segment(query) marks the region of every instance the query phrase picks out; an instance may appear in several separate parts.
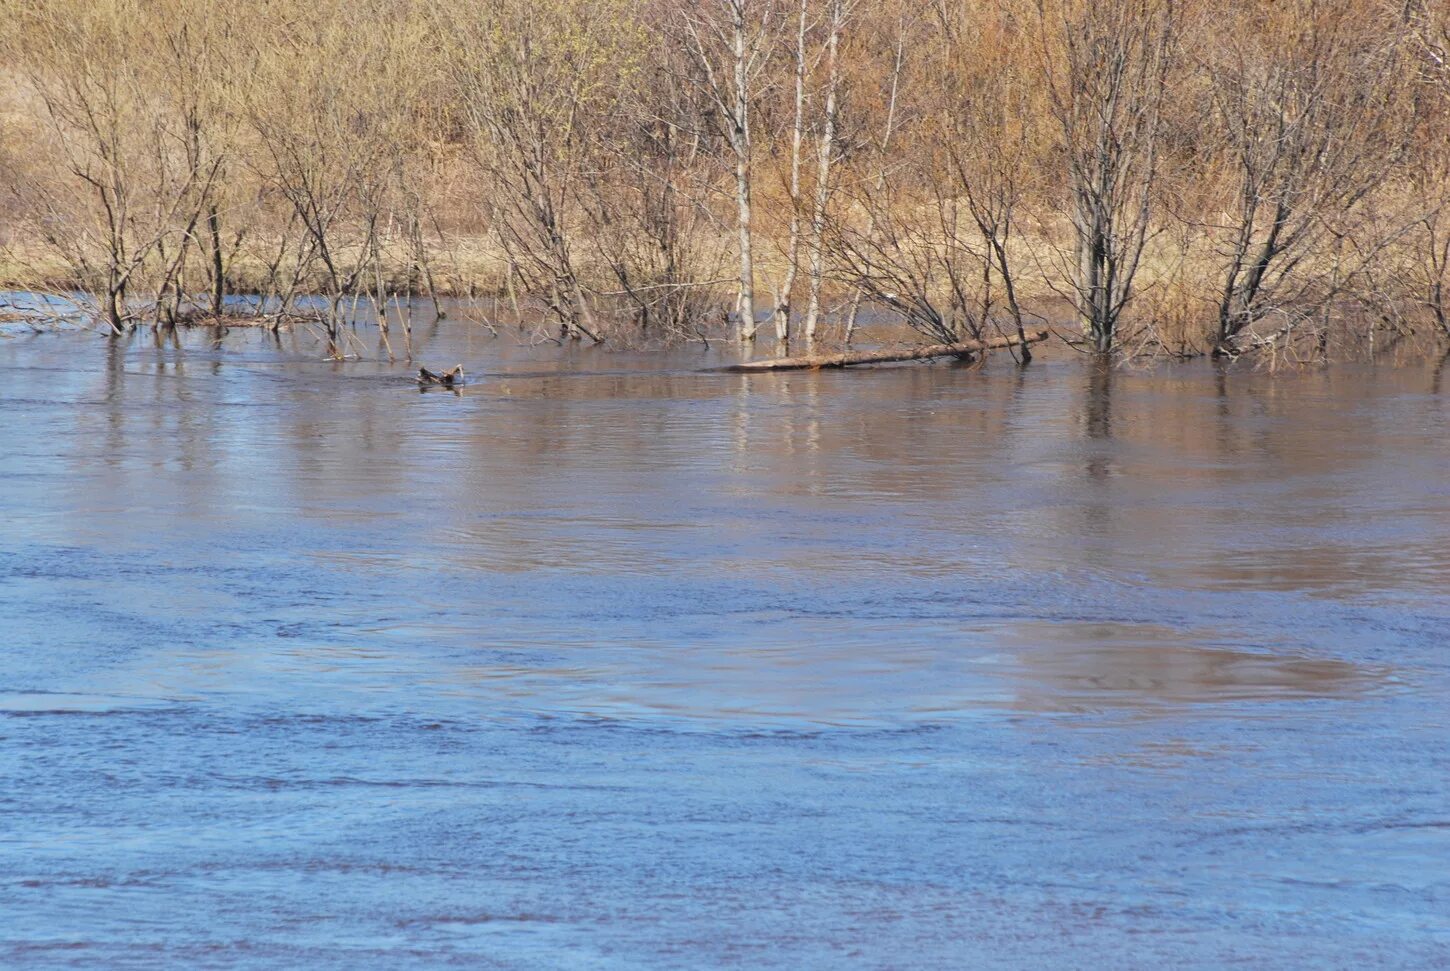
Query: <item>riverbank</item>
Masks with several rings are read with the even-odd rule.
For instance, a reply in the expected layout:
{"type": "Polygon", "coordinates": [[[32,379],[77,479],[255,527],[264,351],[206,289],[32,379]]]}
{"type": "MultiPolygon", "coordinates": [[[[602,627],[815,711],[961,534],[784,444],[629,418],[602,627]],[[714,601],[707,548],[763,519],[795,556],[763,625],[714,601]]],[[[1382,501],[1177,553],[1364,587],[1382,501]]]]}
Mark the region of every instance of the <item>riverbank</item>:
{"type": "MultiPolygon", "coordinates": [[[[359,285],[342,298],[343,323],[367,323],[371,301],[381,292],[398,316],[411,300],[415,317],[427,314],[434,300],[448,303],[477,322],[544,335],[558,332],[559,306],[531,291],[502,247],[488,235],[467,232],[428,244],[419,262],[386,248],[378,265],[358,274],[359,285]]],[[[1431,358],[1450,340],[1450,324],[1441,325],[1428,302],[1397,298],[1379,302],[1351,289],[1323,305],[1309,298],[1268,312],[1231,341],[1230,352],[1280,363],[1372,359],[1390,348],[1410,347],[1431,358]]],[[[1126,360],[1192,358],[1215,352],[1219,289],[1206,241],[1155,240],[1144,246],[1136,295],[1117,326],[1113,355],[1126,360]]],[[[702,283],[670,285],[658,293],[690,293],[688,314],[672,302],[648,309],[654,290],[622,291],[608,264],[587,248],[576,258],[594,333],[627,344],[732,339],[735,283],[721,265],[702,283]]],[[[840,345],[848,318],[927,345],[950,339],[938,329],[953,320],[966,327],[986,318],[985,335],[1015,333],[1017,326],[999,282],[961,304],[964,294],[932,289],[880,295],[870,300],[830,279],[823,293],[821,335],[825,345],[840,345]]],[[[276,255],[288,248],[280,241],[250,237],[225,259],[226,301],[230,311],[299,301],[317,310],[328,287],[320,264],[302,272],[276,255]]],[[[1025,330],[1046,326],[1071,342],[1083,330],[1067,290],[1041,271],[1062,256],[1066,238],[1024,237],[1013,240],[1014,292],[1025,330]]],[[[43,246],[13,243],[0,249],[0,292],[66,295],[89,292],[96,317],[106,301],[97,288],[43,246]]],[[[757,257],[756,320],[759,344],[769,344],[778,329],[775,289],[789,275],[778,254],[767,248],[757,257]]],[[[189,276],[183,313],[205,316],[211,307],[210,280],[199,270],[189,276]]],[[[1394,279],[1419,279],[1411,254],[1391,245],[1379,258],[1401,266],[1394,279]]],[[[144,278],[131,288],[131,301],[141,321],[155,317],[156,296],[146,296],[144,278]]],[[[335,256],[344,278],[352,278],[363,253],[355,246],[339,245],[335,256]]],[[[791,308],[791,331],[800,339],[804,310],[799,298],[791,308]]],[[[1330,272],[1317,255],[1304,260],[1318,275],[1330,272]]]]}
{"type": "MultiPolygon", "coordinates": [[[[835,355],[844,352],[882,351],[909,356],[927,343],[892,315],[863,310],[852,343],[843,342],[844,323],[838,316],[826,319],[820,339],[812,345],[798,340],[781,347],[765,322],[756,343],[737,345],[726,320],[684,338],[647,330],[627,318],[604,321],[604,344],[561,340],[557,329],[540,310],[522,320],[514,316],[508,299],[495,296],[474,299],[441,297],[436,308],[430,297],[389,304],[389,334],[381,333],[367,303],[359,302],[355,322],[344,327],[338,348],[330,350],[318,315],[326,303],[305,297],[294,316],[258,312],[258,297],[230,297],[227,312],[219,321],[203,311],[188,318],[181,329],[203,330],[224,347],[235,346],[235,334],[251,329],[292,333],[297,352],[319,357],[409,362],[426,360],[426,337],[439,331],[435,311],[441,312],[450,329],[471,333],[483,354],[490,347],[578,344],[576,352],[610,358],[615,352],[652,354],[663,364],[680,348],[693,348],[705,360],[724,353],[722,367],[777,359],[787,354],[835,355]]],[[[1362,322],[1367,339],[1302,344],[1290,349],[1264,348],[1218,363],[1233,370],[1274,372],[1371,362],[1406,368],[1443,363],[1449,350],[1434,329],[1375,329],[1373,320],[1362,322]]],[[[0,338],[53,331],[89,330],[107,332],[68,296],[0,290],[0,338]]],[[[1032,347],[1034,362],[1043,363],[1077,361],[1092,356],[1083,336],[1069,322],[1047,328],[1048,340],[1032,347]]],[[[1132,352],[1125,348],[1111,358],[1116,366],[1129,370],[1179,366],[1180,362],[1204,359],[1204,354],[1186,355],[1140,339],[1132,352]]],[[[1015,363],[1019,356],[1014,347],[987,352],[1004,363],[1015,363]]],[[[1011,337],[1013,332],[993,328],[987,336],[1011,337]]],[[[1360,333],[1361,322],[1355,321],[1349,330],[1360,333]]]]}

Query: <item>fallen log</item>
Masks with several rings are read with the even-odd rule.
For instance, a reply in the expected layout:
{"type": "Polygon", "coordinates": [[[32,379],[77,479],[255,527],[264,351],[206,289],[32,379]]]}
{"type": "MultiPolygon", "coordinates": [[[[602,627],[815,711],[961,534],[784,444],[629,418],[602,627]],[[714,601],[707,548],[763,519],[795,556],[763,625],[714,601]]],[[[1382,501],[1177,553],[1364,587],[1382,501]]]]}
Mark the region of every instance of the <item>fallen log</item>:
{"type": "MultiPolygon", "coordinates": [[[[747,373],[784,370],[808,370],[826,368],[841,368],[855,365],[909,361],[943,357],[966,357],[989,349],[1021,346],[1024,342],[1016,337],[1000,337],[982,341],[968,341],[890,350],[851,352],[757,360],[712,370],[733,373],[747,373]]],[[[1025,335],[1025,344],[1032,344],[1046,340],[1049,335],[1046,330],[1025,335]]]]}

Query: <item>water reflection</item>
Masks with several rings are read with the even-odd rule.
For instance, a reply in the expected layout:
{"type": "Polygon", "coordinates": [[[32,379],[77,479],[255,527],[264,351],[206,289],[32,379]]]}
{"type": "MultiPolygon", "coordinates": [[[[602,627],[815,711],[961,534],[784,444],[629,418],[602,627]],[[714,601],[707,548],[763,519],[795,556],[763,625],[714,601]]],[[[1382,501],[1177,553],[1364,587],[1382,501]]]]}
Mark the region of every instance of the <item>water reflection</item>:
{"type": "Polygon", "coordinates": [[[1015,629],[1003,648],[1011,653],[1012,663],[1002,667],[1023,683],[1014,704],[1029,711],[1090,711],[1106,709],[1169,710],[1177,706],[1353,696],[1392,684],[1394,676],[1388,668],[1320,657],[1306,657],[1206,640],[1204,632],[1188,632],[1151,625],[1089,623],[1081,624],[1025,624],[1015,629]]]}
{"type": "MultiPolygon", "coordinates": [[[[1120,615],[1197,630],[1182,591],[1388,598],[1398,604],[1449,580],[1435,535],[1443,502],[1415,489],[1444,471],[1445,445],[1433,436],[1407,441],[1402,423],[1361,420],[1352,451],[1308,378],[1293,389],[1214,369],[1194,377],[1129,375],[1090,365],[1074,375],[1045,368],[967,371],[913,366],[863,374],[719,375],[694,373],[701,356],[589,355],[591,369],[568,372],[580,350],[542,351],[488,343],[485,364],[472,334],[422,329],[417,344],[439,359],[465,362],[476,377],[462,396],[417,395],[407,365],[325,362],[275,354],[268,335],[242,334],[222,349],[203,339],[107,341],[99,365],[104,435],[94,446],[86,410],[49,416],[71,504],[45,536],[83,548],[117,543],[170,553],[179,534],[201,563],[235,561],[217,542],[258,530],[303,541],[298,568],[334,608],[338,635],[404,652],[413,637],[471,650],[509,642],[591,652],[587,665],[504,665],[540,710],[562,695],[612,690],[610,706],[641,711],[760,712],[803,721],[885,720],[994,706],[1020,674],[970,660],[1028,632],[1044,644],[1029,664],[1064,673],[1063,696],[1078,705],[1085,685],[1133,683],[1132,668],[1146,672],[1133,704],[1213,700],[1155,672],[1159,663],[1226,671],[1222,700],[1270,699],[1271,691],[1229,691],[1238,675],[1286,679],[1323,660],[1355,666],[1282,604],[1261,622],[1304,636],[1284,662],[1199,650],[1197,632],[1145,646],[1120,615]],[[1421,475],[1372,494],[1413,536],[1368,537],[1348,495],[1364,503],[1386,447],[1420,462],[1421,475]],[[946,622],[998,615],[965,646],[946,622]],[[791,697],[800,666],[804,662],[825,694],[791,697]],[[1043,610],[1076,616],[1044,638],[1043,610]],[[932,686],[919,671],[957,669],[954,683],[932,686]],[[390,598],[386,623],[367,604],[390,598]],[[1107,646],[1072,652],[1076,639],[1107,646]]],[[[409,657],[400,669],[445,663],[431,681],[471,683],[481,667],[409,657]]],[[[167,679],[179,691],[213,690],[197,667],[171,657],[190,676],[167,679]]],[[[218,593],[201,577],[173,589],[201,603],[218,593]]],[[[245,635],[250,611],[240,603],[224,623],[245,635]]],[[[282,597],[275,614],[306,612],[282,597]]]]}
{"type": "MultiPolygon", "coordinates": [[[[1084,427],[1086,436],[1093,440],[1109,439],[1112,434],[1112,420],[1111,397],[1115,368],[1104,362],[1095,360],[1086,367],[1086,385],[1083,404],[1084,427]]],[[[1090,464],[1089,475],[1095,478],[1102,476],[1103,470],[1090,464]]]]}

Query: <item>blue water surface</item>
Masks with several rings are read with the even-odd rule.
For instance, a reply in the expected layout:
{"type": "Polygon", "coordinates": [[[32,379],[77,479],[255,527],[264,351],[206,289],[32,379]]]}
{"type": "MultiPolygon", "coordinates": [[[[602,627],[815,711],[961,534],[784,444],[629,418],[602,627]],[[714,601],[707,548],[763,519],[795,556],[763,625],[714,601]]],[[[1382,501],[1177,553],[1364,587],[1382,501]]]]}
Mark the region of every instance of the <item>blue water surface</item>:
{"type": "Polygon", "coordinates": [[[1425,967],[1450,965],[1450,409],[1431,364],[1269,374],[1198,366],[1107,373],[1073,361],[745,376],[695,372],[729,357],[717,347],[658,353],[524,346],[458,322],[416,337],[421,359],[470,371],[462,394],[418,393],[403,361],[326,362],[306,332],[109,341],[87,333],[0,337],[0,963],[17,967],[978,968],[1425,967]]]}

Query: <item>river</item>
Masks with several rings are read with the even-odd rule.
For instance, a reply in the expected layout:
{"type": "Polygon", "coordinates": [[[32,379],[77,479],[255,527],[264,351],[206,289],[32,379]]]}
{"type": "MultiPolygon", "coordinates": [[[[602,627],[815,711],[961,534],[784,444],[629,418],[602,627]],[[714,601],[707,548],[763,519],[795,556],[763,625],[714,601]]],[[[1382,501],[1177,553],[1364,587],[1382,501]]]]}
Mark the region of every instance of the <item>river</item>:
{"type": "Polygon", "coordinates": [[[781,374],[699,374],[730,352],[696,345],[666,354],[531,346],[448,322],[418,335],[421,361],[470,373],[463,393],[419,393],[402,362],[325,363],[307,336],[107,340],[88,333],[0,336],[0,964],[28,967],[966,968],[1421,967],[1450,964],[1450,406],[1433,366],[1319,368],[1278,376],[1202,364],[1104,372],[1074,361],[781,374]]]}

